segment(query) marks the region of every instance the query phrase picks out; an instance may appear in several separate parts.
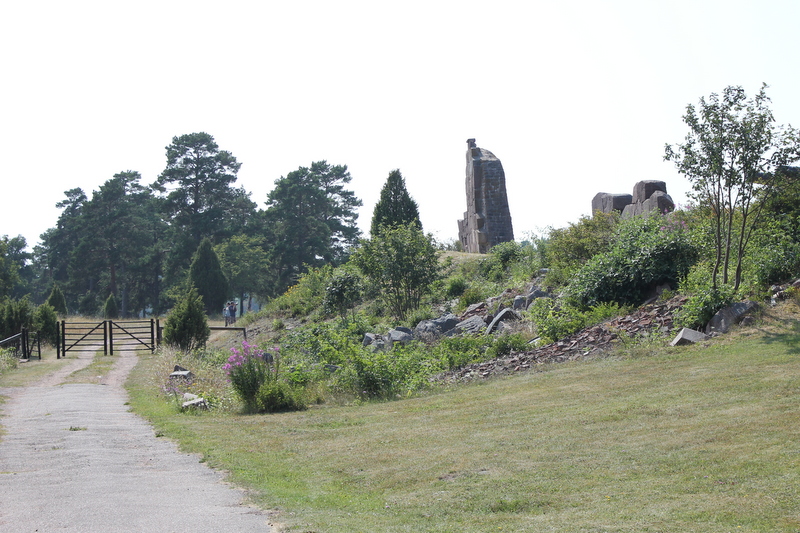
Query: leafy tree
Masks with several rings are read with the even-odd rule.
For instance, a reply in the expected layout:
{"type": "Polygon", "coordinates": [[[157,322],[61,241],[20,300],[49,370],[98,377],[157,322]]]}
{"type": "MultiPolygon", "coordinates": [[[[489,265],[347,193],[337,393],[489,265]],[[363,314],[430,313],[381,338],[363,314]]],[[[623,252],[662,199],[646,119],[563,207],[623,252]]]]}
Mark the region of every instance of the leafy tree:
{"type": "Polygon", "coordinates": [[[376,236],[384,228],[395,227],[413,222],[421,229],[421,223],[419,218],[418,205],[410,196],[406,188],[404,179],[398,168],[390,173],[380,193],[380,198],[374,209],[371,224],[371,236],[376,236]]]}
{"type": "Polygon", "coordinates": [[[11,296],[13,290],[19,279],[19,267],[9,255],[9,241],[7,236],[0,238],[0,297],[7,297],[11,296]]]}
{"type": "Polygon", "coordinates": [[[67,315],[67,309],[66,300],[63,293],[60,288],[58,284],[54,284],[50,295],[47,300],[46,304],[51,306],[55,312],[63,316],[67,315]]]}
{"type": "Polygon", "coordinates": [[[207,322],[207,318],[203,308],[203,300],[195,288],[191,287],[178,302],[166,319],[164,329],[164,342],[169,345],[177,346],[181,350],[187,351],[197,348],[204,347],[210,335],[210,330],[207,322]]]}
{"type": "Polygon", "coordinates": [[[22,328],[30,328],[33,322],[33,314],[34,310],[28,298],[26,297],[16,300],[6,299],[0,308],[0,339],[6,338],[21,332],[22,328]]]}
{"type": "Polygon", "coordinates": [[[262,239],[243,235],[236,235],[213,248],[218,257],[223,272],[229,283],[230,291],[239,296],[241,302],[240,313],[244,313],[244,303],[246,294],[258,294],[265,295],[269,294],[272,280],[270,276],[270,266],[268,254],[264,249],[262,239]]]}
{"type": "Polygon", "coordinates": [[[432,285],[439,277],[440,268],[438,254],[432,236],[424,234],[414,222],[383,230],[370,240],[362,241],[361,247],[354,253],[351,260],[362,272],[369,281],[375,285],[394,316],[400,320],[404,319],[409,311],[418,307],[423,296],[430,292],[432,285]]]}
{"type": "Polygon", "coordinates": [[[334,312],[338,314],[343,318],[346,316],[347,310],[352,308],[359,300],[361,296],[361,279],[357,272],[346,265],[337,269],[332,275],[325,290],[325,295],[323,303],[325,310],[330,313],[334,312]]]}
{"type": "Polygon", "coordinates": [[[780,174],[777,170],[800,158],[800,141],[797,130],[775,124],[764,84],[756,97],[748,100],[742,86],[728,86],[721,96],[713,92],[707,100],[701,97],[698,108],[689,104],[683,119],[690,129],[683,144],[665,146],[665,159],[674,162],[679,171],[692,182],[693,198],[711,214],[715,254],[711,286],[716,290],[721,272],[723,284],[729,284],[729,269],[733,267],[733,290],[737,290],[741,282],[743,258],[753,232],[757,227],[765,201],[775,192],[780,174]]]}
{"type": "Polygon", "coordinates": [[[206,238],[200,244],[195,254],[189,270],[189,282],[196,288],[204,303],[204,308],[207,313],[219,312],[223,307],[226,301],[228,293],[228,283],[222,270],[219,259],[212,246],[210,240],[206,238]]]}
{"type": "Polygon", "coordinates": [[[264,215],[267,224],[274,233],[272,237],[271,261],[276,269],[277,284],[275,293],[280,293],[296,282],[309,267],[317,267],[327,263],[338,263],[344,259],[348,251],[357,241],[359,231],[356,225],[357,216],[356,209],[362,202],[343,187],[352,180],[346,166],[332,166],[323,160],[312,164],[310,168],[302,167],[277,180],[274,188],[268,196],[267,209],[264,215]]]}

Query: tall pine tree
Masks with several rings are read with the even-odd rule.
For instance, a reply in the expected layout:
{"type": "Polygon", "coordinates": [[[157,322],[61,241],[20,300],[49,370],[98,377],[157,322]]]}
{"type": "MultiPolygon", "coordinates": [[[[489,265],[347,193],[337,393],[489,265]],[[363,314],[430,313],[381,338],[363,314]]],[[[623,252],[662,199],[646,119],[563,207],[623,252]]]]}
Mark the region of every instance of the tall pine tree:
{"type": "Polygon", "coordinates": [[[411,223],[416,224],[418,228],[422,230],[417,204],[410,196],[406,188],[404,179],[398,168],[390,173],[386,182],[381,191],[380,198],[374,209],[371,225],[371,234],[374,238],[384,229],[392,228],[411,223]]]}

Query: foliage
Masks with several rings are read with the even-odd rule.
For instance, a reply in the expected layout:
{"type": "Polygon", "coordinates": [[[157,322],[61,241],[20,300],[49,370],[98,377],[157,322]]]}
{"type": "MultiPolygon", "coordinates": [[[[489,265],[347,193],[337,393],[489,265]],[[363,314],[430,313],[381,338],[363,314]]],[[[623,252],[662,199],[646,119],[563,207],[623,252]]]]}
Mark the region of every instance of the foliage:
{"type": "Polygon", "coordinates": [[[18,365],[19,361],[18,357],[16,357],[13,349],[4,348],[0,348],[0,376],[11,370],[15,369],[18,365]]]}
{"type": "Polygon", "coordinates": [[[430,291],[432,285],[438,278],[440,269],[437,250],[430,235],[427,236],[413,223],[384,230],[370,240],[362,241],[361,247],[353,254],[352,260],[365,276],[380,292],[380,296],[390,309],[395,318],[402,320],[410,310],[417,308],[420,304],[422,297],[430,291]]]}
{"type": "Polygon", "coordinates": [[[335,313],[342,317],[346,316],[347,311],[357,304],[361,296],[361,278],[353,268],[341,267],[334,271],[330,278],[326,288],[323,303],[326,312],[335,313]]]}
{"type": "Polygon", "coordinates": [[[256,407],[259,412],[266,413],[294,411],[304,410],[308,407],[301,390],[282,380],[270,380],[261,385],[258,391],[256,401],[256,407]]]}
{"type": "Polygon", "coordinates": [[[4,339],[19,333],[25,328],[31,328],[33,321],[33,314],[34,310],[28,298],[26,297],[16,300],[6,299],[0,307],[0,339],[4,339]]]}
{"type": "Polygon", "coordinates": [[[262,385],[269,381],[276,381],[278,363],[275,357],[278,353],[268,353],[256,346],[243,341],[241,349],[235,347],[231,349],[231,354],[222,369],[227,373],[234,390],[241,399],[249,412],[256,409],[258,392],[262,385]]]}
{"type": "Polygon", "coordinates": [[[412,223],[422,230],[417,204],[410,196],[406,188],[405,181],[398,168],[390,173],[381,191],[379,200],[374,209],[371,224],[371,237],[377,236],[383,228],[391,228],[412,223]]]}
{"type": "Polygon", "coordinates": [[[311,268],[300,278],[296,284],[288,288],[285,293],[269,302],[265,309],[265,313],[286,313],[293,317],[310,315],[316,310],[322,307],[327,287],[333,270],[329,265],[321,268],[311,268]]]}
{"type": "Polygon", "coordinates": [[[716,293],[720,274],[722,284],[730,283],[729,272],[733,270],[733,291],[738,290],[742,280],[743,260],[753,232],[757,228],[765,201],[776,191],[783,176],[779,170],[800,157],[800,141],[798,131],[790,127],[777,126],[769,106],[765,83],[755,98],[748,100],[742,86],[728,86],[721,96],[713,92],[707,100],[701,97],[698,110],[690,103],[683,118],[690,130],[683,144],[665,146],[665,160],[674,161],[679,171],[692,182],[693,196],[701,206],[709,210],[712,222],[715,250],[715,257],[711,274],[712,288],[716,293]]]}
{"type": "Polygon", "coordinates": [[[466,280],[460,275],[456,275],[451,277],[447,279],[445,291],[445,295],[449,298],[457,298],[463,295],[468,288],[468,284],[466,280]]]}
{"type": "Polygon", "coordinates": [[[549,268],[547,279],[548,284],[558,286],[566,284],[574,271],[578,270],[584,264],[597,254],[607,251],[614,241],[617,228],[620,218],[618,213],[598,213],[591,217],[585,216],[581,217],[577,223],[570,223],[567,227],[558,229],[550,229],[548,237],[541,242],[540,246],[543,250],[543,267],[549,268]]]}
{"type": "Polygon", "coordinates": [[[337,264],[343,261],[350,249],[357,241],[360,232],[356,224],[358,215],[356,209],[363,204],[353,193],[344,188],[352,179],[346,165],[331,165],[324,161],[312,163],[310,168],[302,167],[277,180],[267,199],[266,224],[274,232],[271,253],[271,261],[276,271],[276,292],[280,293],[297,281],[308,268],[317,268],[329,263],[337,264]]]}
{"type": "Polygon", "coordinates": [[[708,262],[701,262],[694,266],[680,284],[680,291],[690,297],[676,314],[676,326],[696,329],[704,327],[718,311],[734,302],[736,294],[731,285],[713,285],[711,273],[714,266],[708,262]]]}
{"type": "Polygon", "coordinates": [[[189,272],[189,278],[191,285],[195,287],[203,302],[205,312],[209,314],[221,311],[227,299],[228,291],[228,283],[222,270],[219,259],[216,254],[209,239],[205,238],[201,242],[192,261],[189,272]]]}
{"type": "Polygon", "coordinates": [[[240,296],[240,301],[244,301],[244,295],[254,293],[267,296],[271,294],[271,285],[275,283],[271,276],[269,257],[264,248],[264,242],[262,238],[243,235],[236,235],[213,248],[218,257],[221,268],[225,277],[228,281],[232,294],[240,296]]]}
{"type": "Polygon", "coordinates": [[[553,342],[573,334],[582,329],[628,312],[630,308],[621,306],[615,302],[602,303],[583,310],[566,302],[562,302],[549,298],[537,298],[531,305],[528,310],[529,317],[535,325],[537,334],[546,342],[553,342]]]}
{"type": "Polygon", "coordinates": [[[492,281],[499,282],[508,277],[508,272],[510,265],[524,258],[525,256],[521,245],[513,240],[495,245],[489,251],[488,257],[481,262],[481,269],[485,277],[492,281]]]}
{"type": "Polygon", "coordinates": [[[204,347],[210,335],[210,331],[203,307],[203,301],[195,288],[191,287],[178,302],[167,317],[164,328],[164,340],[166,344],[175,346],[184,351],[189,351],[197,348],[204,347]]]}
{"type": "Polygon", "coordinates": [[[620,223],[613,244],[608,251],[595,255],[574,274],[566,292],[582,306],[586,307],[605,302],[617,302],[621,304],[640,304],[657,285],[668,284],[675,286],[697,260],[698,253],[686,228],[679,222],[657,214],[647,217],[635,217],[620,223]]]}
{"type": "Polygon", "coordinates": [[[58,316],[54,308],[48,304],[42,304],[36,308],[33,317],[33,327],[38,332],[42,340],[55,346],[58,340],[59,328],[58,316]]]}
{"type": "Polygon", "coordinates": [[[113,293],[110,293],[104,304],[103,311],[103,317],[107,319],[114,319],[119,318],[119,310],[116,298],[113,293]]]}
{"type": "Polygon", "coordinates": [[[46,303],[52,307],[55,311],[57,313],[65,317],[67,313],[67,308],[66,301],[65,297],[61,289],[57,283],[55,283],[49,296],[46,303]]]}

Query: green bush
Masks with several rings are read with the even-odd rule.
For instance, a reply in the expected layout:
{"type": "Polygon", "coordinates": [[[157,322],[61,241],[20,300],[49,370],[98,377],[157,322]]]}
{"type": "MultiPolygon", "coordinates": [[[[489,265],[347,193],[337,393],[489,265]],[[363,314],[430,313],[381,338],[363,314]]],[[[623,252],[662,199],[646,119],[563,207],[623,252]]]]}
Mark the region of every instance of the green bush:
{"type": "Polygon", "coordinates": [[[448,298],[457,298],[461,296],[467,289],[468,285],[465,279],[461,276],[455,276],[448,278],[446,283],[445,294],[448,298]]]}
{"type": "Polygon", "coordinates": [[[676,314],[676,326],[698,329],[704,327],[719,310],[733,303],[736,297],[731,286],[727,285],[720,285],[715,289],[713,288],[710,274],[711,266],[707,261],[695,266],[681,283],[680,290],[689,296],[688,300],[676,314]]]}
{"type": "Polygon", "coordinates": [[[16,368],[19,362],[18,358],[14,355],[14,349],[0,348],[0,376],[7,372],[16,368]]]}
{"type": "Polygon", "coordinates": [[[210,331],[204,309],[203,302],[196,289],[190,288],[172,310],[167,317],[164,328],[164,342],[169,345],[173,345],[185,351],[193,350],[197,348],[204,347],[210,335],[210,331]]]}
{"type": "Polygon", "coordinates": [[[258,390],[256,400],[256,405],[259,412],[267,413],[304,410],[308,408],[301,391],[284,381],[274,380],[263,383],[258,390]]]}
{"type": "Polygon", "coordinates": [[[310,315],[317,310],[322,309],[327,288],[334,269],[330,265],[319,268],[312,268],[298,280],[296,284],[288,288],[285,293],[271,301],[265,308],[265,312],[287,314],[293,317],[310,315]]]}
{"type": "Polygon", "coordinates": [[[39,332],[42,340],[54,346],[58,341],[59,329],[58,317],[55,309],[51,306],[47,304],[43,304],[37,307],[33,317],[33,325],[35,330],[39,332]]]}
{"type": "Polygon", "coordinates": [[[499,335],[495,338],[492,344],[487,348],[486,353],[487,356],[492,358],[507,355],[513,352],[522,352],[530,348],[528,341],[525,336],[519,333],[512,333],[514,334],[499,335]]]}
{"type": "Polygon", "coordinates": [[[21,332],[23,328],[31,328],[33,321],[33,308],[27,296],[18,300],[7,299],[0,307],[0,339],[7,338],[21,332]]]}
{"type": "Polygon", "coordinates": [[[543,251],[542,266],[549,269],[546,279],[547,284],[551,286],[561,286],[567,284],[573,272],[578,269],[592,257],[608,250],[614,242],[617,228],[620,218],[618,213],[614,212],[609,214],[603,213],[596,213],[591,216],[584,216],[576,223],[570,223],[568,227],[556,229],[550,229],[547,238],[538,245],[543,251]]]}
{"type": "Polygon", "coordinates": [[[331,313],[335,313],[342,317],[346,315],[347,311],[357,304],[361,296],[361,288],[362,282],[360,276],[352,268],[340,267],[333,272],[325,289],[325,295],[323,301],[323,306],[326,312],[331,313]]]}
{"type": "Polygon", "coordinates": [[[235,347],[231,349],[231,354],[222,368],[228,375],[234,390],[243,402],[247,411],[256,411],[259,407],[259,392],[264,384],[277,381],[277,359],[256,346],[243,341],[241,349],[235,347]]]}
{"type": "Polygon", "coordinates": [[[614,243],[608,251],[595,255],[575,273],[567,288],[567,294],[584,308],[604,302],[617,302],[621,304],[640,304],[657,285],[668,283],[675,286],[686,274],[698,258],[698,252],[692,241],[689,233],[682,224],[672,224],[669,218],[657,215],[646,217],[634,217],[620,223],[614,243]]]}

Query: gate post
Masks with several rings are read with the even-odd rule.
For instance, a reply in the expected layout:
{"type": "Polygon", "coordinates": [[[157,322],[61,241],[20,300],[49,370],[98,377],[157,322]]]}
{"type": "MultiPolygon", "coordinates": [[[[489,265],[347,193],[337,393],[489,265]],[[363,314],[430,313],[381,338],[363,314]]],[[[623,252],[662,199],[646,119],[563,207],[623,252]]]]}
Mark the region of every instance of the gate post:
{"type": "MultiPolygon", "coordinates": [[[[61,355],[62,357],[66,357],[65,353],[66,351],[66,337],[65,339],[66,331],[65,320],[62,320],[61,323],[61,355]]],[[[59,357],[57,356],[57,358],[61,358],[59,357]]]]}
{"type": "Polygon", "coordinates": [[[156,322],[152,317],[150,321],[151,331],[151,353],[154,353],[156,348],[155,339],[156,339],[155,330],[155,326],[156,322]]]}
{"type": "Polygon", "coordinates": [[[105,355],[114,355],[113,346],[113,325],[112,321],[108,320],[104,322],[104,331],[106,331],[107,337],[107,349],[105,355]]]}

